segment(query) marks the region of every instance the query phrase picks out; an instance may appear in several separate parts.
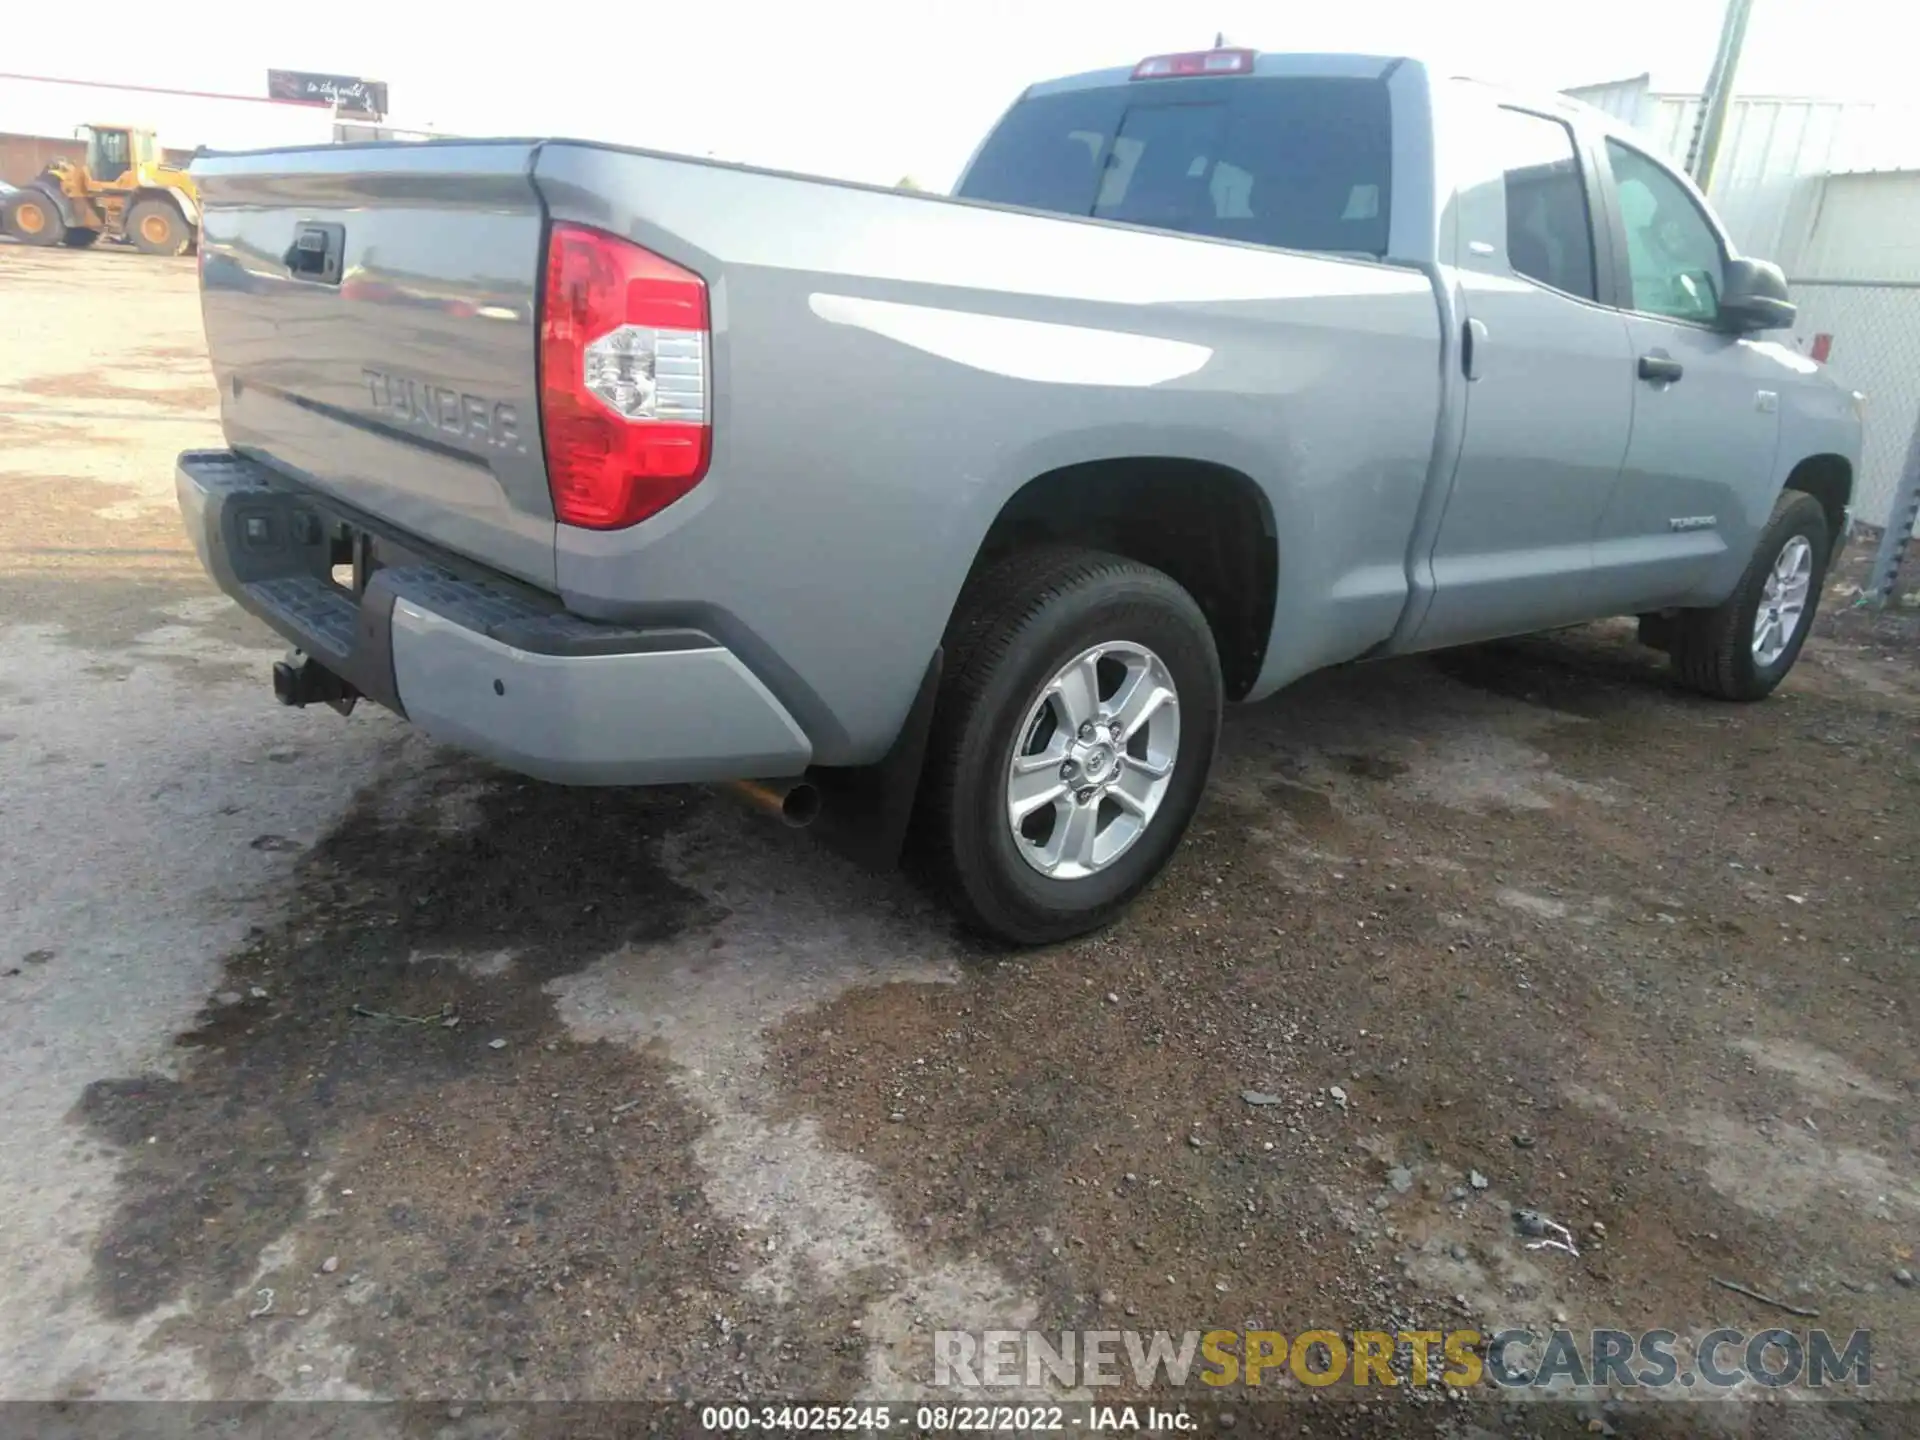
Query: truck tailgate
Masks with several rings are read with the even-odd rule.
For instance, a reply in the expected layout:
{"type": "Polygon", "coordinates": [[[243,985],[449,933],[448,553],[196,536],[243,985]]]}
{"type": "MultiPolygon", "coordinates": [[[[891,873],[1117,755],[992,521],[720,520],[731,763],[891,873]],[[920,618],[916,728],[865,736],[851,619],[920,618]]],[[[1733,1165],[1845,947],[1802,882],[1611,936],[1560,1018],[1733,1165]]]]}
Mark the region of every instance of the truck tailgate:
{"type": "Polygon", "coordinates": [[[194,166],[204,210],[201,262],[205,324],[229,445],[418,536],[549,589],[554,585],[554,518],[539,439],[536,302],[540,282],[543,208],[529,177],[533,142],[443,142],[303,149],[204,158],[194,166]]]}

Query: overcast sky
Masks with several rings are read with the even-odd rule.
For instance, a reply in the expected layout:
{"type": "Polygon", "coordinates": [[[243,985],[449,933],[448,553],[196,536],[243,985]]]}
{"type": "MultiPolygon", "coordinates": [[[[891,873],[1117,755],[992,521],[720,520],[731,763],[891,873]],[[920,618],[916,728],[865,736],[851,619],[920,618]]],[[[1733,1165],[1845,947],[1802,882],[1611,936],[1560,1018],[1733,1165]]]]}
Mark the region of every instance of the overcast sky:
{"type": "MultiPolygon", "coordinates": [[[[964,5],[895,0],[815,0],[806,6],[701,0],[621,5],[449,0],[433,3],[260,5],[256,0],[190,0],[172,7],[141,0],[98,0],[81,7],[14,0],[0,68],[54,76],[262,94],[268,66],[348,74],[389,82],[394,121],[468,133],[572,135],[882,182],[907,174],[945,188],[1004,106],[1031,80],[1210,44],[1216,31],[1253,48],[1426,54],[1464,75],[1548,88],[1653,72],[1656,88],[1698,91],[1711,61],[1724,0],[1333,0],[1212,0],[976,0],[964,5]]],[[[1758,0],[1740,83],[1747,92],[1883,99],[1912,86],[1912,61],[1895,42],[1901,0],[1758,0]]]]}

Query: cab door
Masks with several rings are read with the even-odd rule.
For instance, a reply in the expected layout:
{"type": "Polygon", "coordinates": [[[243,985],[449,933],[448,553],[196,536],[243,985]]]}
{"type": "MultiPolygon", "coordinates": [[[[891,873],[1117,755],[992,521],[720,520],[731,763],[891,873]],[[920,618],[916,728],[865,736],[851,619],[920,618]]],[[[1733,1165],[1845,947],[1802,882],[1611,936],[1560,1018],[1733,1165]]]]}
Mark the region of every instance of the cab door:
{"type": "Polygon", "coordinates": [[[93,128],[89,130],[88,151],[88,169],[95,184],[112,185],[119,183],[132,167],[132,151],[130,135],[126,130],[93,128]]]}
{"type": "Polygon", "coordinates": [[[1610,255],[1597,238],[1598,185],[1569,125],[1556,116],[1487,103],[1473,115],[1474,144],[1462,146],[1463,161],[1486,167],[1460,186],[1457,284],[1466,319],[1463,437],[1454,476],[1430,555],[1432,598],[1409,648],[1434,648],[1573,623],[1601,615],[1593,591],[1593,536],[1619,475],[1632,419],[1632,361],[1625,317],[1612,306],[1610,255]]]}
{"type": "Polygon", "coordinates": [[[1780,428],[1780,389],[1794,378],[1771,341],[1726,332],[1719,324],[1718,300],[1728,245],[1696,190],[1667,166],[1611,135],[1601,145],[1618,260],[1618,292],[1635,359],[1632,436],[1617,484],[1595,537],[1596,578],[1616,611],[1647,610],[1682,602],[1715,572],[1728,552],[1748,554],[1768,516],[1780,428]]]}

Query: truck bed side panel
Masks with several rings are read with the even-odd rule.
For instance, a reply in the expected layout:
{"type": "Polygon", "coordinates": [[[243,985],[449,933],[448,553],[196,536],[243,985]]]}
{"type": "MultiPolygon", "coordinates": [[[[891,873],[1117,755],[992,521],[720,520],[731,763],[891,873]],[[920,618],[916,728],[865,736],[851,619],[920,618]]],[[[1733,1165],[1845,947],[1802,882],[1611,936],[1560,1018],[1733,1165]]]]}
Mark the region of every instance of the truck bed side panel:
{"type": "Polygon", "coordinates": [[[542,148],[535,177],[552,215],[625,235],[704,275],[712,291],[715,441],[712,472],[689,497],[632,531],[606,535],[560,528],[557,581],[569,605],[584,614],[631,621],[676,617],[720,633],[794,709],[829,764],[873,759],[896,732],[981,541],[1005,502],[1028,481],[1062,466],[1113,458],[1164,456],[1228,465],[1253,479],[1268,496],[1279,540],[1278,621],[1256,695],[1319,666],[1356,656],[1389,635],[1407,597],[1406,547],[1429,469],[1440,391],[1439,313],[1429,279],[1413,271],[557,142],[542,148]]]}

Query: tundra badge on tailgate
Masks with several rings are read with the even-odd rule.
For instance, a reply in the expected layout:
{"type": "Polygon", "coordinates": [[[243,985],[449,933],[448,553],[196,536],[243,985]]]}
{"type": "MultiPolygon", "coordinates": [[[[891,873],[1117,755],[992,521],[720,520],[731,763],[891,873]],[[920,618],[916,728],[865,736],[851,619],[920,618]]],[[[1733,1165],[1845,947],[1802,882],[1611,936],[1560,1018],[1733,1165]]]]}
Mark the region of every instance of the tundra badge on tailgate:
{"type": "Polygon", "coordinates": [[[362,373],[375,411],[408,425],[449,435],[470,438],[492,448],[525,453],[527,447],[514,406],[425,381],[363,367],[362,373]]]}

